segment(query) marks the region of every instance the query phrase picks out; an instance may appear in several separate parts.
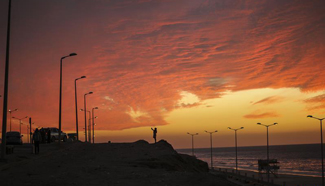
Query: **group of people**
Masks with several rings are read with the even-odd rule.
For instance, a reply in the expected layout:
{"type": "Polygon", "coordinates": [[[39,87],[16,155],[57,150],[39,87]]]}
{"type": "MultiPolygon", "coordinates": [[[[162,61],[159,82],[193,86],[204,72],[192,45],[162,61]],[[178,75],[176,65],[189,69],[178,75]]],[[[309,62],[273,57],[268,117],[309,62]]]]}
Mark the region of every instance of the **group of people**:
{"type": "Polygon", "coordinates": [[[39,131],[37,127],[33,135],[33,139],[35,150],[35,154],[39,154],[39,144],[42,143],[51,143],[51,131],[49,130],[46,131],[44,128],[41,128],[39,131]]]}

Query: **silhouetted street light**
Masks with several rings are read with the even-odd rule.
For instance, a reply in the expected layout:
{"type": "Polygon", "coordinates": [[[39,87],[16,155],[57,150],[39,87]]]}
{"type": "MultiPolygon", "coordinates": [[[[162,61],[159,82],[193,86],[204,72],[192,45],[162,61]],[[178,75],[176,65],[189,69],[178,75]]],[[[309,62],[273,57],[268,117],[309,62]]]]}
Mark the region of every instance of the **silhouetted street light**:
{"type": "MultiPolygon", "coordinates": [[[[93,117],[89,119],[89,123],[92,122],[90,121],[98,118],[98,116],[94,116],[96,117],[93,117]]],[[[93,130],[92,128],[93,135],[92,133],[93,137],[93,144],[94,142],[94,125],[97,125],[93,123],[92,126],[93,124],[93,130]]],[[[94,122],[94,121],[93,120],[93,122],[94,122]]],[[[89,124],[89,126],[90,126],[90,125],[89,124]]]]}
{"type": "Polygon", "coordinates": [[[211,151],[210,150],[211,154],[211,169],[213,169],[213,160],[212,147],[212,134],[218,132],[217,130],[212,132],[205,131],[205,132],[210,134],[210,149],[211,151]]]}
{"type": "Polygon", "coordinates": [[[186,133],[192,136],[192,156],[194,156],[194,135],[198,135],[198,133],[193,134],[189,133],[186,133]]]}
{"type": "Polygon", "coordinates": [[[29,143],[28,131],[29,127],[30,126],[26,125],[27,127],[27,134],[26,132],[27,143],[29,143]]]}
{"type": "Polygon", "coordinates": [[[267,170],[267,176],[268,180],[267,182],[269,183],[270,174],[268,173],[270,172],[269,169],[269,136],[268,131],[270,130],[268,130],[270,126],[273,126],[278,124],[279,123],[274,123],[269,125],[265,125],[260,123],[256,123],[259,125],[264,126],[267,128],[267,161],[268,165],[267,170]]]}
{"type": "Polygon", "coordinates": [[[2,133],[1,152],[1,160],[5,161],[6,142],[7,121],[8,93],[8,89],[9,69],[9,57],[10,51],[9,53],[10,47],[10,27],[11,19],[10,21],[11,15],[11,0],[9,0],[8,7],[8,12],[7,31],[6,50],[5,72],[4,83],[4,92],[3,96],[4,96],[3,104],[2,127],[2,133]]]}
{"type": "Polygon", "coordinates": [[[18,111],[18,109],[14,109],[14,110],[9,109],[8,111],[10,115],[10,133],[11,131],[11,113],[17,111],[18,111]]]}
{"type": "Polygon", "coordinates": [[[20,135],[21,133],[21,128],[22,122],[20,122],[24,119],[28,118],[28,116],[27,116],[23,118],[19,118],[13,117],[12,118],[19,120],[20,128],[20,135]]]}
{"type": "Polygon", "coordinates": [[[321,152],[322,168],[322,186],[324,186],[325,182],[324,184],[324,165],[323,150],[323,141],[322,126],[322,120],[324,120],[325,118],[318,118],[311,116],[313,115],[308,115],[307,117],[316,119],[320,121],[320,125],[321,137],[321,152]]]}
{"type": "MultiPolygon", "coordinates": [[[[86,112],[90,113],[89,114],[88,123],[88,140],[90,143],[90,135],[89,137],[90,134],[90,130],[89,132],[90,129],[89,128],[91,124],[90,125],[91,121],[91,111],[86,110],[86,112]]],[[[84,109],[80,109],[80,111],[84,111],[84,109]]],[[[86,129],[85,131],[87,131],[86,129]]]]}
{"type": "Polygon", "coordinates": [[[234,131],[235,131],[235,143],[236,157],[236,174],[238,170],[238,164],[237,149],[237,131],[245,128],[243,127],[235,129],[233,129],[230,127],[227,128],[234,131]]]}
{"type": "Polygon", "coordinates": [[[98,109],[98,107],[94,107],[93,109],[92,107],[92,116],[93,116],[92,120],[93,130],[92,128],[93,135],[92,133],[93,141],[93,145],[94,143],[94,119],[97,117],[94,117],[94,110],[97,109],[98,109]]]}
{"type": "Polygon", "coordinates": [[[84,110],[85,124],[85,142],[87,142],[87,124],[86,109],[86,96],[90,94],[93,94],[93,92],[89,92],[85,94],[84,95],[84,110]]]}
{"type": "Polygon", "coordinates": [[[60,64],[60,89],[59,104],[59,132],[58,143],[60,146],[61,136],[61,114],[62,98],[62,65],[63,59],[64,59],[68,57],[76,56],[78,54],[74,53],[70,53],[69,55],[61,57],[60,64]]]}
{"type": "Polygon", "coordinates": [[[78,113],[77,98],[77,80],[86,78],[86,76],[82,76],[79,78],[75,79],[75,105],[76,119],[76,129],[77,141],[79,140],[78,125],[78,113]]]}

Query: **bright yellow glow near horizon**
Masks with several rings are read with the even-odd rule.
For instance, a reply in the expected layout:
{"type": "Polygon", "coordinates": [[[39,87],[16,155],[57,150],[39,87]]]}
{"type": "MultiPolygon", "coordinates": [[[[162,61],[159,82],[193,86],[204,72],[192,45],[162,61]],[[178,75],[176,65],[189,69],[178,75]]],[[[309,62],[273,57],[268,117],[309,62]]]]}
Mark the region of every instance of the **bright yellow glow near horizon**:
{"type": "MultiPolygon", "coordinates": [[[[267,88],[263,89],[258,89],[234,92],[225,92],[221,98],[212,99],[201,101],[198,97],[191,93],[187,92],[180,92],[183,97],[179,102],[186,105],[190,104],[201,103],[198,107],[180,108],[173,111],[165,118],[169,124],[164,126],[156,126],[158,129],[158,139],[165,139],[176,148],[190,148],[190,136],[185,133],[200,133],[195,137],[196,147],[208,147],[208,136],[204,131],[210,131],[219,130],[215,135],[214,145],[222,147],[227,146],[233,146],[233,131],[228,130],[227,127],[238,128],[242,126],[246,128],[238,133],[241,140],[239,146],[245,146],[264,145],[265,139],[265,127],[256,125],[256,123],[271,124],[277,121],[278,125],[270,128],[270,136],[272,144],[314,143],[318,143],[318,136],[319,128],[318,121],[306,118],[308,114],[320,115],[320,113],[311,113],[307,111],[306,106],[303,100],[322,94],[322,92],[302,93],[299,89],[291,88],[271,89],[267,88]],[[246,118],[247,115],[256,115],[259,117],[263,117],[263,113],[271,113],[271,116],[266,116],[265,118],[246,118]],[[305,138],[299,138],[299,135],[306,133],[305,138]],[[266,98],[273,98],[266,101],[266,98]]],[[[109,141],[116,142],[131,142],[142,139],[153,143],[151,127],[140,127],[138,128],[129,129],[118,131],[96,131],[98,137],[97,142],[105,142],[109,141]]]]}

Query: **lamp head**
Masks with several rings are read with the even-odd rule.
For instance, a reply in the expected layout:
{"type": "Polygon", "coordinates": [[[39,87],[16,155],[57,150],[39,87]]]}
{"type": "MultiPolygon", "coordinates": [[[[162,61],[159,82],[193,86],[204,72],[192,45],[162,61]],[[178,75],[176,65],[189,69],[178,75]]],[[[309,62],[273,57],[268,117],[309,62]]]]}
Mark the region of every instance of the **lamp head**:
{"type": "Polygon", "coordinates": [[[242,127],[239,129],[244,129],[244,127],[242,127]]]}
{"type": "Polygon", "coordinates": [[[74,53],[70,53],[69,56],[76,56],[78,54],[74,53]]]}
{"type": "Polygon", "coordinates": [[[228,127],[228,129],[233,129],[230,127],[228,127]]]}
{"type": "Polygon", "coordinates": [[[89,92],[88,94],[93,94],[93,92],[89,92]]]}
{"type": "Polygon", "coordinates": [[[205,132],[207,132],[206,129],[205,132]]]}
{"type": "Polygon", "coordinates": [[[214,131],[217,132],[218,132],[218,130],[214,131]]]}
{"type": "Polygon", "coordinates": [[[86,76],[81,76],[80,79],[86,78],[86,76]]]}
{"type": "Polygon", "coordinates": [[[278,123],[274,123],[273,125],[278,125],[278,123]]]}
{"type": "Polygon", "coordinates": [[[313,116],[312,115],[308,115],[307,117],[312,118],[313,116]]]}
{"type": "Polygon", "coordinates": [[[198,133],[195,134],[198,135],[198,133]]]}
{"type": "Polygon", "coordinates": [[[258,123],[256,124],[261,125],[261,123],[258,123]]]}
{"type": "Polygon", "coordinates": [[[98,107],[96,107],[93,109],[98,109],[98,107]]]}

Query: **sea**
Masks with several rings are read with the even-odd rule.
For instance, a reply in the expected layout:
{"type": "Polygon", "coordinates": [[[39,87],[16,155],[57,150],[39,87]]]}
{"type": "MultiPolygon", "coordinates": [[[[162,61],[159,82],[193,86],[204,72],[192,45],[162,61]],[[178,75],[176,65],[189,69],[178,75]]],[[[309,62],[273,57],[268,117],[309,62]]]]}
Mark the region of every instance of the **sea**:
{"type": "MultiPolygon", "coordinates": [[[[316,177],[321,176],[322,165],[321,158],[321,144],[304,144],[300,145],[285,145],[269,146],[269,159],[277,159],[279,167],[278,173],[282,174],[303,175],[314,176],[316,177]]],[[[267,150],[266,146],[255,146],[253,147],[237,147],[238,158],[238,169],[245,170],[254,171],[258,171],[258,159],[267,159],[267,150]]],[[[223,148],[213,148],[212,151],[213,167],[224,168],[235,168],[236,164],[235,147],[227,147],[223,148]]],[[[211,152],[210,148],[199,148],[194,150],[194,154],[197,158],[206,162],[211,166],[211,152]]],[[[192,149],[177,149],[177,153],[192,155],[192,149]]]]}

